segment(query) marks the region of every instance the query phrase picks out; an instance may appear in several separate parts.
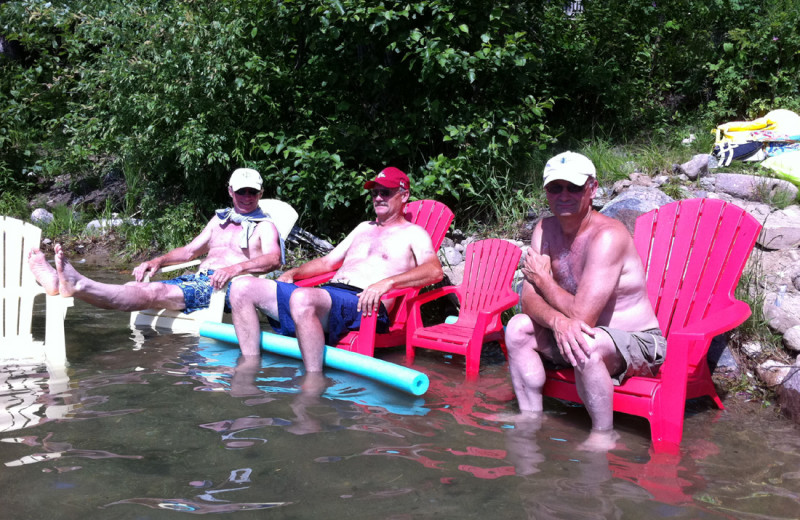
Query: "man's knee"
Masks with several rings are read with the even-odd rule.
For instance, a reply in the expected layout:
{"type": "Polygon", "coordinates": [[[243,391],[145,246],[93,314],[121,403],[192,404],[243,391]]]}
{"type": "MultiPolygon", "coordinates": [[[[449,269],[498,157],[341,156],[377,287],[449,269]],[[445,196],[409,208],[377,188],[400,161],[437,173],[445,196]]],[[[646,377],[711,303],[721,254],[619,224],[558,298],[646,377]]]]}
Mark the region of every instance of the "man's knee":
{"type": "Polygon", "coordinates": [[[524,347],[529,349],[535,342],[535,328],[532,320],[527,314],[517,314],[510,319],[506,327],[505,336],[506,343],[509,350],[513,350],[524,347]]]}
{"type": "Polygon", "coordinates": [[[231,282],[230,289],[230,296],[231,307],[235,309],[245,305],[253,305],[259,296],[263,296],[265,287],[261,287],[266,280],[254,277],[246,276],[236,278],[231,282]]]}
{"type": "Polygon", "coordinates": [[[316,313],[318,309],[324,305],[321,299],[321,295],[328,295],[325,291],[315,288],[299,288],[292,292],[289,301],[290,310],[293,317],[296,315],[301,316],[308,313],[316,313]]]}

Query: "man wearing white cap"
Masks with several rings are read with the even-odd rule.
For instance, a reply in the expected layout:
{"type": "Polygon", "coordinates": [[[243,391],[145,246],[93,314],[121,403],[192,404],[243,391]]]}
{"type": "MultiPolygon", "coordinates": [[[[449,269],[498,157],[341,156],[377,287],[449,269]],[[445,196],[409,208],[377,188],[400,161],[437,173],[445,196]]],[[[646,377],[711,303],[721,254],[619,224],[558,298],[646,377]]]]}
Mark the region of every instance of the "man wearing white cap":
{"type": "Polygon", "coordinates": [[[390,290],[411,287],[421,287],[442,280],[443,272],[429,235],[423,227],[406,221],[403,211],[410,194],[410,183],[406,173],[389,166],[363,185],[370,193],[377,219],[361,223],[329,253],[282,274],[277,281],[254,278],[240,278],[231,287],[232,319],[244,357],[259,356],[261,347],[258,309],[264,312],[277,333],[297,337],[306,370],[310,374],[322,372],[325,343],[334,344],[348,331],[359,329],[362,315],[377,313],[378,332],[388,324],[387,311],[393,301],[381,301],[381,297],[390,290]],[[292,282],[336,270],[331,282],[320,287],[298,287],[292,282]]]}
{"type": "Polygon", "coordinates": [[[522,271],[525,278],[521,300],[523,313],[513,317],[507,325],[506,336],[512,382],[522,415],[534,418],[542,413],[542,390],[545,380],[545,367],[574,366],[578,391],[592,419],[592,431],[584,448],[611,448],[618,436],[613,430],[613,387],[633,375],[654,375],[663,361],[666,345],[646,291],[644,269],[630,234],[622,223],[599,213],[591,207],[598,186],[595,169],[591,161],[581,154],[565,152],[550,159],[544,169],[544,186],[548,203],[553,215],[540,221],[535,228],[522,271]]]}
{"type": "MultiPolygon", "coordinates": [[[[233,208],[218,210],[200,234],[187,245],[174,249],[159,257],[143,262],[132,271],[136,281],[121,285],[100,283],[81,274],[68,262],[60,245],[55,246],[55,269],[49,265],[41,251],[35,249],[29,253],[29,265],[39,283],[52,295],[72,296],[101,308],[129,311],[157,308],[189,312],[208,307],[212,290],[224,288],[232,278],[241,274],[269,272],[279,267],[282,261],[282,249],[278,232],[271,220],[261,210],[258,204],[263,192],[261,175],[255,169],[241,168],[233,171],[228,184],[228,192],[233,202],[233,208]],[[155,273],[161,267],[188,261],[206,254],[196,273],[187,274],[174,279],[157,282],[144,282],[145,277],[155,273]]],[[[225,307],[229,309],[228,295],[225,307]]]]}

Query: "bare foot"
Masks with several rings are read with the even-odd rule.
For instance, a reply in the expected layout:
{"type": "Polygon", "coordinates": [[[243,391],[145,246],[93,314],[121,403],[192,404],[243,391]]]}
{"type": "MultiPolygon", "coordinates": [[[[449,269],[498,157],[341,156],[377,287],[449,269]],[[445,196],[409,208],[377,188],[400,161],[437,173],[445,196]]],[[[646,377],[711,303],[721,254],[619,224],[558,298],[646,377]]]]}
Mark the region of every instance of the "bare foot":
{"type": "Polygon", "coordinates": [[[43,252],[38,249],[33,249],[29,252],[28,259],[29,267],[38,283],[45,289],[46,294],[51,295],[55,295],[59,294],[59,281],[57,272],[47,261],[43,252]]]}
{"type": "Polygon", "coordinates": [[[58,275],[59,289],[60,294],[65,297],[71,297],[78,289],[78,283],[83,278],[81,274],[76,271],[69,262],[60,244],[54,245],[55,257],[55,264],[58,275]]]}
{"type": "Polygon", "coordinates": [[[606,430],[604,431],[592,430],[586,440],[578,446],[579,450],[594,452],[607,452],[615,447],[620,436],[615,430],[606,430]]]}

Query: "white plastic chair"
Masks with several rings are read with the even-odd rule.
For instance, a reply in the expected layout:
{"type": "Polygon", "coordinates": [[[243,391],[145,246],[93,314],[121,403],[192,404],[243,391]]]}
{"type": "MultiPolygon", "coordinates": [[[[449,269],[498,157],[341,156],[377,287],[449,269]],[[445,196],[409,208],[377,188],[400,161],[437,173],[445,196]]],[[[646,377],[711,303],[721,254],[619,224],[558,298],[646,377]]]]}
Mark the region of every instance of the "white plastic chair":
{"type": "Polygon", "coordinates": [[[52,365],[63,365],[66,361],[64,323],[67,310],[74,302],[73,298],[64,298],[60,296],[45,296],[46,309],[45,336],[44,341],[34,341],[31,330],[34,300],[37,295],[45,294],[44,290],[36,281],[27,264],[29,250],[40,247],[41,229],[34,225],[10,217],[0,216],[0,229],[2,233],[2,241],[0,253],[0,278],[2,323],[0,323],[0,360],[17,360],[26,359],[43,360],[52,365]]]}
{"type": "MultiPolygon", "coordinates": [[[[205,321],[221,322],[224,314],[225,292],[217,290],[211,296],[209,307],[187,314],[181,311],[175,311],[164,309],[150,309],[131,313],[130,324],[132,328],[141,327],[149,327],[168,330],[175,333],[183,333],[198,334],[199,326],[205,321]]],[[[258,203],[263,212],[271,217],[282,240],[287,238],[298,218],[298,214],[288,203],[275,199],[263,199],[258,203]]],[[[159,270],[160,274],[178,270],[184,270],[200,264],[201,260],[194,260],[189,262],[168,266],[159,270]]]]}

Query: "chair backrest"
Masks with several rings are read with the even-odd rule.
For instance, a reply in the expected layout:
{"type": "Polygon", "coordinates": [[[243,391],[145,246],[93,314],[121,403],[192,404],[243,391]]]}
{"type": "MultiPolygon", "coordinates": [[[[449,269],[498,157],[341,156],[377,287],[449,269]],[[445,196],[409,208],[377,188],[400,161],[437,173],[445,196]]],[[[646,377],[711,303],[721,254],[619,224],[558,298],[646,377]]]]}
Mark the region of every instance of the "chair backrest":
{"type": "MultiPolygon", "coordinates": [[[[506,296],[515,294],[512,288],[512,281],[521,256],[521,249],[508,241],[500,239],[488,239],[469,243],[466,249],[465,256],[464,278],[460,287],[461,297],[461,308],[459,314],[459,322],[469,324],[475,321],[479,312],[506,296]]],[[[497,315],[494,322],[499,322],[501,316],[497,315]]],[[[496,327],[499,323],[492,323],[491,326],[496,327]]]]}
{"type": "Polygon", "coordinates": [[[276,199],[263,199],[259,201],[259,206],[263,212],[269,215],[272,219],[282,239],[286,240],[298,218],[298,214],[290,204],[276,199]]]}
{"type": "Polygon", "coordinates": [[[430,234],[435,252],[439,250],[455,214],[444,204],[440,202],[432,200],[419,200],[407,203],[404,211],[405,219],[422,227],[430,234]]]}
{"type": "MultiPolygon", "coordinates": [[[[454,213],[444,204],[437,201],[425,199],[407,203],[403,213],[407,220],[424,228],[431,237],[434,251],[438,251],[454,218],[454,213]]],[[[396,302],[390,314],[391,329],[403,329],[407,320],[408,310],[405,304],[405,298],[401,297],[396,302]]],[[[420,290],[416,290],[411,296],[418,294],[420,290]]]]}
{"type": "MultiPolygon", "coordinates": [[[[641,216],[636,221],[634,241],[646,269],[648,294],[663,332],[668,338],[671,330],[685,327],[735,299],[734,292],[761,228],[757,220],[738,206],[715,199],[690,199],[671,203],[641,216]]],[[[689,363],[696,364],[706,355],[706,351],[689,353],[689,363]]]]}
{"type": "Polygon", "coordinates": [[[27,341],[31,341],[31,322],[34,297],[43,293],[27,264],[27,254],[30,249],[40,247],[41,229],[34,225],[9,217],[0,216],[0,232],[2,232],[2,243],[0,243],[0,283],[2,322],[0,326],[0,336],[4,344],[12,339],[27,341]]]}

